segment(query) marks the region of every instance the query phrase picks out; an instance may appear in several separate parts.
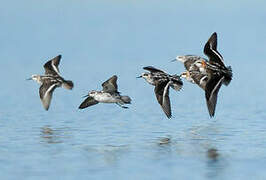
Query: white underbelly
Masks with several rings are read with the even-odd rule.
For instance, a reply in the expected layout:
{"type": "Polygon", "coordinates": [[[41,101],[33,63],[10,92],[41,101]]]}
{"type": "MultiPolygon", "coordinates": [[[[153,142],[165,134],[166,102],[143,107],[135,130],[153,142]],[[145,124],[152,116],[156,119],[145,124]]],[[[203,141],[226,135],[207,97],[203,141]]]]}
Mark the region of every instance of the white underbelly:
{"type": "Polygon", "coordinates": [[[151,79],[145,79],[149,84],[154,85],[155,85],[154,81],[151,79]]]}
{"type": "Polygon", "coordinates": [[[118,100],[113,97],[108,93],[102,93],[104,94],[96,95],[94,98],[94,99],[100,102],[105,103],[116,103],[117,101],[118,100]]]}

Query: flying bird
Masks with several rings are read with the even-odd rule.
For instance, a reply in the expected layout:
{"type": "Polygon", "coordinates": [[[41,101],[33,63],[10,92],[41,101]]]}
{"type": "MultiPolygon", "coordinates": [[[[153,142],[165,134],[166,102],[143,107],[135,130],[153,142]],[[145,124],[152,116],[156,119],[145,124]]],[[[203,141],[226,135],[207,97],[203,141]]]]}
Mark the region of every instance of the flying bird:
{"type": "Polygon", "coordinates": [[[126,104],[131,104],[131,98],[128,96],[121,96],[117,86],[117,76],[115,75],[113,76],[103,83],[102,82],[102,87],[103,87],[102,91],[97,91],[93,90],[88,93],[89,94],[85,96],[83,96],[87,98],[80,104],[79,109],[83,109],[96,104],[101,103],[114,103],[118,105],[123,108],[129,108],[123,105],[126,104]]]}
{"type": "Polygon", "coordinates": [[[174,61],[178,60],[179,61],[183,62],[185,67],[187,71],[181,74],[181,77],[186,78],[190,82],[195,83],[205,91],[205,97],[210,117],[214,117],[217,102],[217,98],[219,90],[222,84],[228,86],[232,79],[232,70],[230,66],[225,66],[223,58],[221,54],[217,50],[217,34],[215,31],[211,36],[206,43],[204,47],[204,52],[207,56],[209,60],[206,59],[199,56],[191,55],[177,56],[174,61]]]}
{"type": "Polygon", "coordinates": [[[46,75],[32,75],[31,78],[27,79],[28,80],[33,80],[37,82],[37,83],[41,85],[39,89],[39,93],[41,101],[45,110],[48,110],[50,105],[53,93],[56,88],[61,86],[65,88],[66,89],[70,90],[72,89],[74,85],[72,81],[68,80],[66,80],[62,77],[60,76],[58,67],[61,59],[61,55],[58,55],[44,64],[45,74],[46,75]]]}
{"type": "Polygon", "coordinates": [[[150,71],[148,72],[142,73],[141,76],[137,77],[138,78],[142,78],[146,80],[147,82],[155,87],[154,91],[158,102],[167,117],[167,118],[171,118],[172,115],[171,110],[171,105],[169,95],[169,87],[173,88],[174,90],[178,91],[182,88],[183,84],[182,80],[181,80],[180,76],[176,75],[170,75],[163,71],[158,69],[151,66],[148,66],[143,68],[145,70],[150,71]]]}

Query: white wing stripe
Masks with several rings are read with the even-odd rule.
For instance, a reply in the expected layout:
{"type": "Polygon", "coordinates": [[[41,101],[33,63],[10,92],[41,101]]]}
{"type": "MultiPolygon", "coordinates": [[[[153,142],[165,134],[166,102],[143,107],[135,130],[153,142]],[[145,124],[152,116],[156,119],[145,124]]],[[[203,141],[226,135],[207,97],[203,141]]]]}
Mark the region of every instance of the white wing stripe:
{"type": "Polygon", "coordinates": [[[215,86],[216,87],[212,90],[211,95],[209,99],[212,99],[213,94],[218,87],[221,82],[222,80],[223,82],[224,77],[222,77],[215,86]]]}
{"type": "Polygon", "coordinates": [[[213,49],[211,44],[210,43],[210,48],[212,52],[216,54],[220,59],[223,63],[224,62],[223,59],[219,53],[217,53],[217,51],[213,49]]]}
{"type": "Polygon", "coordinates": [[[51,62],[53,63],[51,63],[54,71],[58,74],[59,74],[58,68],[54,65],[54,61],[51,62]]]}
{"type": "Polygon", "coordinates": [[[43,99],[46,99],[46,96],[49,94],[47,93],[51,93],[50,92],[54,87],[55,86],[57,85],[55,84],[54,84],[50,86],[45,93],[43,97],[43,99]]]}
{"type": "Polygon", "coordinates": [[[168,88],[171,82],[170,80],[165,87],[164,89],[163,96],[163,100],[162,104],[166,103],[165,102],[165,97],[167,93],[168,88]]]}

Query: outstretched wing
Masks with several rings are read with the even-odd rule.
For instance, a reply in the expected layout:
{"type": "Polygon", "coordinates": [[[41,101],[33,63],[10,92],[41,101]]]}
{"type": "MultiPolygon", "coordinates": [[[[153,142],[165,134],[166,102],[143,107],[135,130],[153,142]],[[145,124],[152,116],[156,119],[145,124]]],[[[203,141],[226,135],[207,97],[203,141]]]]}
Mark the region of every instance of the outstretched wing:
{"type": "Polygon", "coordinates": [[[208,109],[211,118],[212,117],[213,117],[215,113],[215,111],[217,100],[218,93],[221,86],[223,82],[224,78],[223,76],[213,76],[215,77],[211,77],[211,79],[207,82],[205,90],[205,96],[208,109]]]}
{"type": "Polygon", "coordinates": [[[59,71],[58,66],[60,62],[61,58],[61,55],[59,55],[55,57],[44,64],[45,74],[48,75],[59,75],[59,71]]]}
{"type": "Polygon", "coordinates": [[[115,75],[113,76],[103,83],[102,82],[103,91],[106,92],[112,93],[113,92],[117,92],[117,76],[115,75]]]}
{"type": "Polygon", "coordinates": [[[45,109],[46,110],[50,109],[49,108],[52,97],[53,92],[57,86],[56,83],[47,83],[45,82],[40,86],[39,91],[40,99],[41,99],[43,106],[45,109]]]}
{"type": "Polygon", "coordinates": [[[96,101],[93,97],[89,96],[80,104],[79,109],[83,109],[88,107],[99,103],[100,102],[96,101]]]}
{"type": "Polygon", "coordinates": [[[165,81],[161,83],[156,85],[154,90],[155,92],[156,97],[158,102],[161,106],[164,112],[168,118],[171,118],[171,107],[169,95],[169,89],[170,81],[165,81]]]}
{"type": "Polygon", "coordinates": [[[221,54],[217,51],[217,34],[215,31],[211,36],[207,42],[204,47],[204,52],[209,58],[209,62],[212,64],[218,64],[224,67],[225,67],[223,60],[223,58],[221,54]]]}
{"type": "Polygon", "coordinates": [[[166,73],[163,71],[158,69],[153,67],[154,66],[149,66],[145,67],[142,69],[147,70],[151,72],[159,72],[166,73]]]}

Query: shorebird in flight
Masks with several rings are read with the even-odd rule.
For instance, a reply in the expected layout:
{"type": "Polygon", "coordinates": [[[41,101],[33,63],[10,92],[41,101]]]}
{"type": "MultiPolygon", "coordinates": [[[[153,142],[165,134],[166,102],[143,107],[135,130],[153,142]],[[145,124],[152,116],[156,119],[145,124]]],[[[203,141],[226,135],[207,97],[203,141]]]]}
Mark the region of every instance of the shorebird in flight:
{"type": "Polygon", "coordinates": [[[73,82],[69,80],[65,80],[64,78],[60,76],[58,67],[61,59],[61,55],[59,55],[54,58],[50,60],[44,64],[45,74],[46,75],[32,75],[31,78],[27,79],[28,80],[33,80],[40,84],[39,93],[41,101],[45,110],[48,110],[49,108],[53,93],[54,90],[58,87],[63,87],[70,90],[74,87],[73,82]]]}
{"type": "Polygon", "coordinates": [[[223,58],[221,54],[217,50],[217,34],[218,33],[214,32],[206,43],[204,47],[204,53],[208,56],[208,60],[199,56],[189,55],[181,56],[177,56],[175,60],[183,62],[185,67],[187,71],[180,75],[185,78],[189,81],[198,85],[205,91],[205,96],[208,109],[210,117],[214,117],[217,102],[217,98],[219,90],[222,84],[228,86],[232,79],[232,70],[230,66],[225,66],[223,58]]]}
{"type": "Polygon", "coordinates": [[[165,114],[168,118],[171,118],[172,114],[171,113],[171,105],[169,95],[169,86],[177,91],[178,91],[182,88],[183,84],[182,79],[181,81],[180,76],[176,75],[170,75],[163,71],[158,69],[151,66],[148,66],[143,68],[145,70],[150,71],[148,72],[142,73],[141,76],[137,77],[138,78],[142,78],[146,80],[147,82],[155,87],[154,91],[156,96],[157,100],[165,114]]]}
{"type": "Polygon", "coordinates": [[[113,76],[103,83],[102,82],[102,87],[103,87],[102,91],[96,91],[94,90],[89,92],[88,95],[87,95],[83,97],[88,97],[80,104],[79,109],[83,109],[96,104],[101,103],[115,103],[121,107],[124,108],[129,108],[125,106],[122,105],[127,104],[131,104],[131,100],[129,96],[121,96],[117,86],[117,76],[115,75],[113,76]]]}

